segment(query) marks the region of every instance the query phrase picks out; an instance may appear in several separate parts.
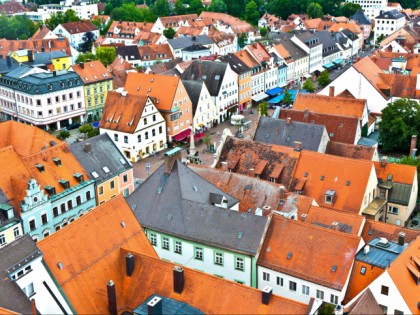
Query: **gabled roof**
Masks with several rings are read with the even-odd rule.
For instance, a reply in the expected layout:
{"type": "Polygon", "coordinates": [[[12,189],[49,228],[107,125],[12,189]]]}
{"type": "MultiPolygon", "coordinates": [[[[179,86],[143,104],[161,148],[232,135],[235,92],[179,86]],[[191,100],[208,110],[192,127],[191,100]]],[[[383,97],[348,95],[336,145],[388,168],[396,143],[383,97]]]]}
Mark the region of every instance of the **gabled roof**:
{"type": "Polygon", "coordinates": [[[178,160],[175,160],[172,168],[169,174],[165,173],[165,163],[161,166],[127,198],[137,218],[144,227],[181,238],[237,252],[255,255],[258,250],[266,224],[266,218],[236,211],[228,210],[233,206],[238,203],[237,199],[227,194],[198,175],[178,160]],[[211,194],[222,196],[227,199],[227,209],[221,208],[212,204],[211,194]],[[239,238],[238,233],[243,232],[243,236],[239,238]],[[196,222],[200,222],[199,227],[196,222]]]}
{"type": "Polygon", "coordinates": [[[383,12],[374,19],[397,19],[404,18],[404,14],[403,14],[399,12],[395,9],[392,10],[383,12]]]}
{"type": "Polygon", "coordinates": [[[22,314],[32,314],[32,309],[30,300],[20,288],[15,281],[11,281],[8,277],[12,271],[14,272],[26,258],[29,263],[29,261],[42,255],[35,243],[29,235],[30,234],[26,234],[5,246],[0,249],[0,269],[1,273],[0,286],[1,295],[0,296],[0,310],[4,308],[4,309],[14,312],[22,314]]]}
{"type": "Polygon", "coordinates": [[[125,60],[122,56],[118,55],[117,55],[113,62],[107,67],[108,71],[112,74],[114,79],[113,84],[114,89],[116,89],[124,86],[126,81],[128,71],[133,69],[133,66],[125,60]]]}
{"type": "Polygon", "coordinates": [[[354,99],[335,97],[328,96],[316,94],[305,94],[299,93],[296,97],[296,99],[293,105],[293,109],[301,111],[309,110],[310,113],[317,114],[327,114],[343,116],[350,117],[355,117],[361,120],[364,112],[366,108],[366,99],[354,99]]]}
{"type": "Polygon", "coordinates": [[[364,195],[373,169],[373,165],[371,161],[357,160],[304,150],[301,152],[294,175],[296,187],[300,183],[305,182],[302,193],[308,196],[313,197],[320,206],[357,214],[361,211],[364,195]],[[326,203],[325,196],[328,191],[335,192],[332,203],[326,203]]]}
{"type": "Polygon", "coordinates": [[[260,42],[257,42],[250,45],[245,46],[245,49],[251,52],[255,59],[257,59],[259,63],[266,62],[268,62],[270,59],[270,55],[266,49],[260,42]]]}
{"type": "MultiPolygon", "coordinates": [[[[38,29],[34,34],[33,33],[32,40],[40,40],[44,39],[44,37],[48,35],[51,31],[48,27],[47,25],[40,24],[38,29]]],[[[56,36],[55,33],[54,35],[56,36]]]]}
{"type": "Polygon", "coordinates": [[[370,220],[366,220],[366,222],[363,229],[362,236],[365,242],[369,242],[376,237],[383,237],[390,241],[398,242],[398,235],[400,232],[404,232],[406,236],[406,242],[410,243],[420,235],[420,231],[415,230],[402,227],[396,225],[378,221],[370,220]]]}
{"type": "Polygon", "coordinates": [[[138,49],[141,60],[145,61],[150,60],[152,60],[173,59],[173,55],[168,44],[162,44],[156,45],[152,44],[150,45],[138,46],[138,49]]]}
{"type": "Polygon", "coordinates": [[[210,45],[215,43],[213,41],[209,36],[205,35],[201,35],[197,36],[186,36],[173,39],[170,39],[167,41],[170,46],[175,50],[182,49],[190,46],[194,44],[201,45],[210,45]]]}
{"type": "Polygon", "coordinates": [[[188,80],[182,80],[182,81],[187,92],[191,100],[192,104],[193,114],[195,114],[197,108],[200,95],[203,88],[203,86],[204,82],[200,81],[188,80]]]}
{"type": "Polygon", "coordinates": [[[72,66],[73,70],[79,75],[85,84],[85,85],[98,82],[112,80],[112,77],[107,70],[99,60],[92,61],[83,63],[75,64],[72,66]]]}
{"type": "Polygon", "coordinates": [[[103,113],[99,125],[100,128],[123,132],[126,133],[134,133],[138,125],[140,119],[143,113],[144,108],[149,100],[147,96],[122,93],[114,91],[107,92],[108,93],[103,113]]]}
{"type": "Polygon", "coordinates": [[[220,62],[216,62],[201,60],[194,60],[188,68],[182,73],[181,78],[184,80],[197,80],[205,82],[206,85],[209,91],[210,95],[214,96],[218,96],[220,91],[223,79],[228,67],[229,67],[228,63],[220,62]]]}
{"type": "Polygon", "coordinates": [[[330,141],[327,146],[325,153],[328,154],[344,157],[355,159],[367,160],[371,161],[373,159],[376,148],[374,147],[360,145],[356,145],[347,143],[343,143],[330,141]]]}
{"type": "Polygon", "coordinates": [[[78,34],[88,32],[98,31],[98,29],[91,21],[87,20],[82,20],[80,21],[64,23],[60,24],[65,30],[71,34],[78,34]]]}
{"type": "Polygon", "coordinates": [[[261,117],[254,135],[254,140],[262,143],[293,147],[295,142],[301,142],[301,148],[306,150],[317,151],[319,150],[321,143],[326,132],[325,126],[309,123],[301,122],[285,119],[277,119],[266,117],[261,117]]]}
{"type": "Polygon", "coordinates": [[[229,136],[226,140],[221,152],[219,158],[216,168],[222,168],[225,162],[227,162],[227,167],[233,172],[250,176],[255,177],[254,170],[260,160],[264,160],[268,162],[264,170],[259,176],[262,179],[270,181],[272,177],[275,177],[276,181],[289,189],[293,181],[293,176],[300,153],[289,147],[274,145],[269,145],[258,142],[242,140],[229,136]]]}
{"type": "Polygon", "coordinates": [[[118,149],[107,133],[90,138],[88,141],[82,142],[77,142],[69,147],[70,150],[82,165],[89,175],[89,178],[94,179],[97,184],[119,175],[124,172],[132,168],[131,164],[127,160],[123,154],[118,149]],[[99,176],[95,178],[92,174],[92,172],[96,172],[99,176]],[[89,144],[89,149],[85,146],[89,144]],[[104,170],[105,166],[108,170],[104,170]]]}
{"type": "Polygon", "coordinates": [[[165,28],[166,27],[175,26],[184,21],[192,22],[198,19],[198,15],[196,14],[186,14],[184,15],[164,16],[159,18],[165,28]]]}
{"type": "Polygon", "coordinates": [[[359,119],[355,117],[347,117],[335,115],[311,112],[306,110],[285,110],[281,109],[279,119],[285,119],[290,118],[295,121],[320,125],[324,125],[331,140],[337,142],[353,144],[355,141],[359,124],[359,119]]]}
{"type": "Polygon", "coordinates": [[[345,285],[349,274],[360,242],[360,238],[352,235],[327,229],[311,224],[284,218],[285,217],[273,214],[268,231],[256,265],[265,267],[314,283],[337,290],[342,290],[345,285]]]}
{"type": "Polygon", "coordinates": [[[0,39],[0,53],[4,58],[9,52],[13,52],[17,50],[27,49],[31,49],[34,53],[46,51],[45,52],[56,50],[60,50],[64,52],[69,56],[71,56],[71,48],[68,39],[63,37],[53,39],[27,40],[12,40],[0,39]]]}
{"type": "Polygon", "coordinates": [[[228,54],[220,57],[219,59],[220,61],[229,63],[230,66],[233,71],[239,75],[252,71],[253,70],[240,60],[236,54],[230,53],[228,54]]]}
{"type": "Polygon", "coordinates": [[[391,163],[387,162],[383,167],[383,163],[379,162],[374,162],[377,177],[383,181],[387,181],[389,175],[392,175],[392,182],[395,183],[405,184],[413,186],[417,170],[415,166],[409,165],[391,163]]]}
{"type": "Polygon", "coordinates": [[[241,20],[238,18],[224,13],[214,12],[202,11],[200,15],[200,19],[207,20],[211,21],[211,24],[216,24],[218,21],[223,24],[227,26],[230,26],[235,33],[236,34],[244,33],[252,31],[256,30],[255,29],[254,27],[245,21],[241,20]]]}
{"type": "Polygon", "coordinates": [[[0,123],[0,149],[9,146],[13,146],[13,148],[19,156],[23,157],[29,155],[39,152],[44,149],[61,143],[63,142],[47,132],[39,128],[11,120],[0,123]]]}
{"type": "Polygon", "coordinates": [[[182,83],[180,77],[140,73],[128,72],[127,79],[124,88],[129,94],[154,97],[156,106],[159,110],[170,111],[175,100],[175,95],[178,89],[179,84],[182,83]],[[161,93],[164,89],[165,93],[161,93]]]}
{"type": "Polygon", "coordinates": [[[8,1],[1,4],[0,5],[0,13],[2,13],[4,12],[5,14],[10,16],[21,12],[27,12],[28,10],[22,4],[17,1],[8,1]]]}
{"type": "Polygon", "coordinates": [[[380,314],[384,311],[379,305],[369,287],[360,297],[349,306],[348,305],[344,308],[344,312],[349,315],[371,315],[380,314]]]}
{"type": "Polygon", "coordinates": [[[368,57],[364,57],[352,66],[355,70],[363,75],[378,91],[383,97],[387,98],[387,97],[382,90],[383,87],[388,87],[388,85],[382,78],[379,74],[383,73],[383,71],[368,57]]]}
{"type": "Polygon", "coordinates": [[[132,60],[140,60],[140,54],[139,49],[137,45],[128,45],[124,46],[120,46],[116,47],[116,51],[117,55],[118,55],[125,59],[132,60]]]}
{"type": "Polygon", "coordinates": [[[121,265],[125,259],[121,254],[122,248],[127,248],[141,254],[157,257],[156,253],[144,233],[140,224],[136,219],[122,195],[118,196],[92,210],[65,228],[38,242],[38,246],[43,253],[44,260],[54,277],[77,313],[82,314],[103,314],[108,312],[108,305],[106,296],[99,293],[106,289],[106,283],[112,279],[116,284],[118,298],[122,297],[125,290],[123,284],[125,272],[121,265]],[[62,269],[58,268],[61,262],[62,269]]]}

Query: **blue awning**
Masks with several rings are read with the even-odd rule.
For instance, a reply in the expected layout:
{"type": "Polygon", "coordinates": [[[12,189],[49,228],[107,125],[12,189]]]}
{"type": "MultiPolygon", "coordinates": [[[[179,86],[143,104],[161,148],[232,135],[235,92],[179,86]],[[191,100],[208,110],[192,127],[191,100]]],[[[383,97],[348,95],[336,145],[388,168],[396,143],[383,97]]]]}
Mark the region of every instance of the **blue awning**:
{"type": "Polygon", "coordinates": [[[335,66],[334,65],[333,63],[328,63],[322,66],[325,67],[323,68],[329,69],[335,66]]]}
{"type": "Polygon", "coordinates": [[[277,96],[274,98],[269,100],[268,103],[274,104],[276,103],[280,103],[284,98],[284,94],[280,94],[282,95],[277,96]]]}
{"type": "Polygon", "coordinates": [[[345,61],[341,58],[339,58],[335,60],[332,62],[335,64],[340,64],[344,62],[345,61]]]}
{"type": "Polygon", "coordinates": [[[267,91],[264,92],[270,96],[275,96],[283,92],[283,89],[279,87],[275,87],[275,88],[267,90],[267,91]]]}

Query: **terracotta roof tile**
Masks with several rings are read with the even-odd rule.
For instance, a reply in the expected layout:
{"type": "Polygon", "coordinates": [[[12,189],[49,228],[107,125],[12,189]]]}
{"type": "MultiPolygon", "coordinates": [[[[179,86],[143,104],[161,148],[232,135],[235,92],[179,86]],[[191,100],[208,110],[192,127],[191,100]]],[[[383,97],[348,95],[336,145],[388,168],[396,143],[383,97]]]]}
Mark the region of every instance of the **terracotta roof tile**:
{"type": "Polygon", "coordinates": [[[307,29],[317,29],[322,20],[321,18],[316,18],[312,19],[309,19],[305,21],[304,20],[304,24],[306,28],[307,29]]]}
{"type": "Polygon", "coordinates": [[[113,83],[114,89],[116,89],[122,87],[124,87],[127,77],[127,72],[134,69],[132,65],[125,60],[125,59],[118,55],[114,60],[108,67],[108,71],[113,75],[114,79],[114,85],[113,83]]]}
{"type": "Polygon", "coordinates": [[[196,14],[184,14],[186,15],[181,15],[169,16],[159,17],[160,20],[164,26],[165,27],[173,26],[177,26],[180,23],[186,21],[193,23],[198,19],[198,15],[196,14]]]}
{"type": "Polygon", "coordinates": [[[151,60],[149,59],[157,60],[168,59],[172,59],[174,58],[171,50],[169,46],[169,44],[162,44],[156,45],[150,44],[152,45],[148,45],[140,46],[138,47],[139,53],[142,60],[151,60]]]}
{"type": "Polygon", "coordinates": [[[52,39],[32,40],[12,40],[0,39],[0,55],[6,56],[9,52],[13,52],[17,50],[26,49],[31,49],[35,53],[44,51],[47,52],[58,50],[65,52],[69,56],[71,56],[71,48],[68,39],[63,37],[59,38],[52,39]]]}
{"type": "Polygon", "coordinates": [[[377,237],[383,237],[390,241],[398,242],[398,234],[403,231],[406,235],[406,242],[409,243],[411,242],[419,236],[420,236],[420,231],[406,228],[402,227],[392,224],[371,220],[367,220],[363,228],[362,237],[366,243],[377,237]]]}
{"type": "Polygon", "coordinates": [[[334,289],[341,290],[346,284],[347,278],[350,272],[360,242],[360,238],[352,235],[323,228],[315,225],[284,218],[283,216],[273,215],[264,243],[261,250],[257,265],[265,267],[296,277],[334,289]],[[331,270],[336,265],[336,271],[331,270]]]}
{"type": "Polygon", "coordinates": [[[159,75],[152,74],[134,73],[128,73],[126,84],[125,83],[124,89],[128,91],[128,93],[136,95],[148,95],[155,98],[160,101],[156,105],[159,110],[163,110],[167,111],[171,110],[177,89],[180,83],[182,84],[179,77],[159,75]],[[164,89],[165,93],[161,93],[164,89]]]}
{"type": "Polygon", "coordinates": [[[17,1],[10,1],[6,2],[2,3],[4,4],[0,4],[0,12],[4,13],[7,15],[13,15],[17,13],[23,12],[27,12],[28,10],[22,4],[17,1]]]}
{"type": "Polygon", "coordinates": [[[309,151],[302,151],[294,175],[295,181],[300,181],[307,180],[302,193],[308,196],[313,197],[320,206],[357,214],[361,213],[364,196],[370,177],[374,175],[374,169],[371,161],[357,160],[325,154],[309,151]],[[332,203],[325,203],[325,196],[328,190],[335,192],[332,203]]]}
{"type": "Polygon", "coordinates": [[[385,98],[386,96],[381,89],[377,86],[379,85],[383,85],[387,86],[383,79],[378,75],[384,72],[368,57],[364,57],[352,66],[367,79],[385,98]]]}
{"type": "Polygon", "coordinates": [[[356,34],[358,34],[362,33],[362,31],[358,25],[354,22],[352,21],[348,23],[343,22],[333,23],[328,29],[329,32],[339,32],[345,29],[347,29],[356,34]]]}
{"type": "Polygon", "coordinates": [[[328,154],[355,159],[367,160],[371,161],[375,155],[376,148],[367,146],[350,144],[335,142],[330,141],[327,146],[325,153],[328,154]]]}
{"type": "Polygon", "coordinates": [[[43,25],[41,24],[37,31],[32,35],[32,40],[40,40],[44,39],[45,36],[50,32],[51,32],[47,25],[43,25]]]}
{"type": "Polygon", "coordinates": [[[392,175],[392,181],[395,182],[404,184],[413,185],[415,178],[417,170],[415,166],[400,164],[391,163],[387,163],[383,167],[381,162],[374,162],[377,177],[383,181],[387,181],[388,175],[392,175]]]}
{"type": "Polygon", "coordinates": [[[199,36],[203,32],[203,28],[198,28],[183,26],[181,26],[177,31],[175,37],[176,38],[180,37],[181,36],[199,36]]]}
{"type": "Polygon", "coordinates": [[[346,89],[344,90],[340,93],[335,96],[335,97],[344,98],[356,99],[356,98],[351,92],[346,89]]]}
{"type": "Polygon", "coordinates": [[[117,28],[123,34],[129,34],[127,33],[133,34],[137,31],[135,30],[150,32],[154,24],[154,23],[139,22],[123,21],[113,21],[113,22],[109,28],[107,34],[107,36],[113,36],[118,37],[120,36],[114,33],[115,28],[117,28]]]}
{"type": "Polygon", "coordinates": [[[355,117],[348,117],[324,113],[314,112],[303,110],[298,110],[294,109],[292,110],[281,110],[279,117],[281,119],[285,119],[290,118],[294,121],[317,124],[318,125],[324,125],[331,140],[337,142],[353,144],[357,141],[357,131],[359,127],[359,118],[355,117]]]}
{"type": "Polygon", "coordinates": [[[99,60],[92,61],[83,63],[75,64],[72,66],[73,70],[80,76],[85,84],[97,83],[98,82],[110,80],[112,79],[112,77],[107,70],[99,60]]]}
{"type": "Polygon", "coordinates": [[[205,19],[211,20],[213,22],[210,24],[215,24],[217,20],[218,21],[219,21],[226,25],[230,25],[232,29],[235,33],[243,33],[256,30],[254,28],[254,27],[245,21],[241,20],[238,18],[224,13],[212,12],[203,11],[200,15],[200,18],[205,19]]]}
{"type": "Polygon", "coordinates": [[[315,114],[326,114],[343,116],[350,117],[356,117],[362,120],[364,111],[366,107],[366,99],[353,99],[337,97],[326,96],[317,94],[298,94],[295,101],[293,106],[294,110],[298,110],[303,111],[307,110],[315,114]]]}
{"type": "Polygon", "coordinates": [[[71,22],[59,24],[71,34],[85,33],[86,32],[93,31],[97,31],[98,29],[92,22],[88,20],[84,20],[84,21],[71,22]]]}
{"type": "Polygon", "coordinates": [[[99,127],[105,129],[118,131],[126,133],[134,133],[137,127],[145,106],[148,101],[148,96],[128,94],[111,91],[108,93],[103,113],[100,122],[99,127]]]}

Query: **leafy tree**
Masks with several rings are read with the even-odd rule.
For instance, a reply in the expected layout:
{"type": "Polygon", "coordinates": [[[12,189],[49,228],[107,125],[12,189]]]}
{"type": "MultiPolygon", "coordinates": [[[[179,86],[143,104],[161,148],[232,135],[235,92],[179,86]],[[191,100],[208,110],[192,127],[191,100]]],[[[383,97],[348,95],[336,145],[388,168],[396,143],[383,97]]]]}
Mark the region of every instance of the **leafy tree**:
{"type": "Polygon", "coordinates": [[[313,2],[312,2],[308,5],[307,9],[307,13],[310,18],[319,18],[323,17],[324,13],[323,15],[322,7],[320,4],[313,2]]]}
{"type": "Polygon", "coordinates": [[[260,16],[258,11],[257,4],[252,0],[246,4],[245,9],[245,16],[244,16],[246,21],[253,25],[257,25],[260,16]]]}
{"type": "Polygon", "coordinates": [[[104,14],[106,15],[110,15],[112,11],[114,8],[114,7],[110,2],[106,4],[104,8],[104,14]]]}
{"type": "Polygon", "coordinates": [[[265,101],[263,101],[258,104],[257,108],[261,116],[268,116],[268,103],[265,101]]]}
{"type": "Polygon", "coordinates": [[[329,72],[326,70],[324,70],[320,75],[317,80],[319,85],[322,87],[324,87],[328,85],[331,81],[329,72]]]}
{"type": "Polygon", "coordinates": [[[92,130],[95,129],[89,124],[85,124],[80,127],[79,128],[79,132],[85,134],[86,134],[92,130]]]}
{"type": "Polygon", "coordinates": [[[316,89],[311,79],[310,78],[306,80],[302,86],[302,88],[306,90],[311,93],[313,93],[316,89]]]}
{"type": "Polygon", "coordinates": [[[307,1],[305,0],[297,0],[293,1],[289,0],[270,0],[267,5],[267,11],[270,13],[280,17],[283,19],[287,19],[288,16],[293,13],[304,12],[307,10],[307,1]]]}
{"type": "Polygon", "coordinates": [[[63,140],[64,140],[70,137],[70,132],[66,130],[61,130],[57,136],[58,139],[63,140]]]}
{"type": "Polygon", "coordinates": [[[354,15],[358,10],[362,10],[361,6],[358,4],[350,2],[345,2],[339,9],[339,15],[350,17],[354,15]]]}
{"type": "Polygon", "coordinates": [[[64,14],[61,12],[53,13],[49,16],[51,17],[45,21],[45,24],[52,30],[54,29],[60,24],[71,22],[81,21],[80,20],[80,19],[77,15],[77,14],[74,10],[68,9],[64,14]]]}
{"type": "Polygon", "coordinates": [[[75,62],[78,63],[82,62],[86,62],[88,60],[97,60],[96,56],[91,52],[88,52],[84,54],[82,53],[81,52],[75,62]]]}
{"type": "Polygon", "coordinates": [[[21,15],[9,17],[7,17],[4,13],[0,15],[0,38],[13,39],[13,40],[18,39],[27,39],[31,37],[35,32],[37,30],[37,26],[25,15],[21,15]]]}
{"type": "Polygon", "coordinates": [[[207,132],[203,138],[203,141],[207,148],[208,149],[210,147],[211,143],[212,140],[210,135],[207,132]]]}
{"type": "Polygon", "coordinates": [[[174,6],[174,11],[176,15],[180,15],[185,14],[187,10],[186,9],[182,1],[183,0],[176,0],[174,6]]]}
{"type": "Polygon", "coordinates": [[[224,0],[225,3],[227,7],[227,12],[228,14],[236,17],[240,17],[240,18],[244,17],[244,9],[246,5],[247,1],[245,0],[224,0]]]}
{"type": "Polygon", "coordinates": [[[288,90],[286,90],[284,96],[283,101],[281,101],[285,104],[291,104],[293,102],[292,95],[288,90]]]}
{"type": "Polygon", "coordinates": [[[212,0],[210,6],[208,7],[208,11],[213,12],[217,12],[226,13],[227,11],[227,7],[224,1],[222,0],[212,0]]]}
{"type": "Polygon", "coordinates": [[[116,57],[116,51],[115,47],[111,46],[107,47],[103,46],[105,47],[98,47],[96,50],[96,58],[102,62],[102,63],[105,67],[112,63],[116,57]]]}
{"type": "Polygon", "coordinates": [[[95,136],[99,135],[100,132],[99,129],[92,129],[94,130],[90,130],[87,134],[87,137],[90,138],[94,137],[95,136]]]}
{"type": "Polygon", "coordinates": [[[380,44],[383,40],[385,37],[385,35],[384,34],[380,34],[377,38],[376,40],[376,44],[380,44]]]}
{"type": "Polygon", "coordinates": [[[362,136],[363,137],[367,137],[368,135],[368,123],[365,123],[362,127],[362,132],[361,130],[362,136]]]}
{"type": "Polygon", "coordinates": [[[172,39],[174,36],[176,32],[172,27],[170,27],[168,28],[163,31],[163,35],[168,39],[172,39]]]}
{"type": "Polygon", "coordinates": [[[158,16],[169,16],[170,14],[170,8],[168,0],[156,0],[155,4],[151,7],[152,12],[158,16]]]}
{"type": "Polygon", "coordinates": [[[87,52],[91,50],[92,46],[96,39],[96,37],[94,33],[90,31],[89,31],[85,33],[82,39],[83,42],[80,44],[79,49],[80,50],[86,53],[87,52]]]}
{"type": "Polygon", "coordinates": [[[247,37],[246,33],[241,33],[238,39],[238,46],[241,48],[245,47],[247,39],[247,37]]]}
{"type": "Polygon", "coordinates": [[[197,15],[201,14],[201,13],[204,9],[204,7],[201,0],[190,0],[188,11],[190,13],[196,13],[197,15]]]}
{"type": "Polygon", "coordinates": [[[379,140],[383,150],[388,151],[396,150],[401,151],[407,151],[410,147],[411,135],[420,135],[420,105],[416,101],[405,98],[387,104],[387,107],[384,108],[382,112],[381,121],[379,124],[380,135],[379,140]]]}
{"type": "Polygon", "coordinates": [[[334,0],[321,0],[317,1],[321,6],[323,8],[323,12],[326,14],[334,15],[337,16],[337,14],[336,14],[339,8],[339,3],[341,2],[334,0]]]}
{"type": "Polygon", "coordinates": [[[263,37],[267,36],[268,32],[268,29],[263,27],[264,28],[260,28],[260,33],[262,37],[263,37]]]}

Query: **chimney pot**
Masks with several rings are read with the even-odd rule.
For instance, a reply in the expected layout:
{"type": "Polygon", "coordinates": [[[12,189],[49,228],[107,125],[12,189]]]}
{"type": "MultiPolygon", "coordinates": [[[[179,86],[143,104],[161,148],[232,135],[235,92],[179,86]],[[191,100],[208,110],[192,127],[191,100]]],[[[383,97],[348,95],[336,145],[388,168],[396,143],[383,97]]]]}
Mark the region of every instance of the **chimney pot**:
{"type": "Polygon", "coordinates": [[[84,150],[84,151],[88,153],[91,152],[91,144],[89,143],[85,143],[84,150]]]}
{"type": "Polygon", "coordinates": [[[369,253],[370,249],[370,246],[368,245],[367,244],[364,248],[364,253],[365,255],[369,253]]]}
{"type": "Polygon", "coordinates": [[[298,152],[302,150],[302,142],[298,141],[294,141],[294,143],[293,147],[294,151],[298,151],[298,152]]]}
{"type": "Polygon", "coordinates": [[[301,221],[304,222],[306,221],[307,214],[302,214],[301,217],[301,221]]]}
{"type": "Polygon", "coordinates": [[[402,246],[406,245],[405,244],[405,238],[406,234],[404,232],[400,232],[398,235],[398,244],[402,246]]]}
{"type": "Polygon", "coordinates": [[[410,156],[414,158],[417,150],[415,150],[417,147],[417,135],[412,135],[411,139],[410,152],[410,156]]]}
{"type": "Polygon", "coordinates": [[[148,313],[148,315],[158,315],[163,314],[162,309],[162,300],[160,297],[156,296],[155,296],[147,303],[148,313]]]}
{"type": "Polygon", "coordinates": [[[117,308],[116,291],[114,282],[111,280],[110,280],[107,285],[108,304],[108,308],[111,315],[117,315],[117,308]]]}
{"type": "Polygon", "coordinates": [[[179,267],[180,266],[175,266],[173,272],[174,291],[176,293],[181,294],[183,290],[184,284],[184,272],[183,268],[179,267]]]}
{"type": "Polygon", "coordinates": [[[292,119],[290,118],[292,117],[288,117],[286,120],[287,125],[289,125],[290,124],[292,119]]]}
{"type": "Polygon", "coordinates": [[[38,313],[36,307],[36,303],[35,299],[32,299],[30,300],[31,304],[31,314],[33,315],[37,315],[38,313]]]}
{"type": "Polygon", "coordinates": [[[134,270],[135,264],[135,262],[133,254],[129,253],[128,253],[125,258],[126,258],[126,272],[127,276],[131,276],[134,270]]]}
{"type": "Polygon", "coordinates": [[[269,303],[272,292],[273,289],[269,286],[265,286],[263,290],[262,291],[262,303],[266,305],[270,304],[269,303]]]}
{"type": "Polygon", "coordinates": [[[334,97],[335,95],[335,87],[334,86],[330,86],[329,89],[329,95],[330,97],[334,97]]]}
{"type": "Polygon", "coordinates": [[[385,156],[383,157],[382,157],[381,161],[381,165],[382,167],[386,167],[387,163],[387,157],[385,156]]]}

